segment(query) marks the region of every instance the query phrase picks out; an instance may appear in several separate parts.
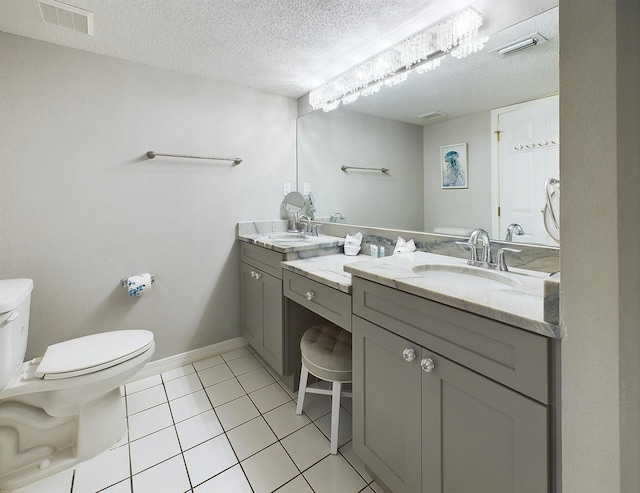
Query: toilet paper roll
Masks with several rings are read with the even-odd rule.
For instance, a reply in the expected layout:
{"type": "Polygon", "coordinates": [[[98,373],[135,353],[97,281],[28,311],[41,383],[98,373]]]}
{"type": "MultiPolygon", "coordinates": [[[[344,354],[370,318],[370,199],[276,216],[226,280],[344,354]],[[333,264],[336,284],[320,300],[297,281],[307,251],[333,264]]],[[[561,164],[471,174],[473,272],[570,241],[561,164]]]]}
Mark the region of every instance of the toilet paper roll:
{"type": "Polygon", "coordinates": [[[144,273],[138,275],[127,277],[127,285],[128,295],[132,297],[138,297],[151,290],[152,282],[151,273],[144,273]]]}

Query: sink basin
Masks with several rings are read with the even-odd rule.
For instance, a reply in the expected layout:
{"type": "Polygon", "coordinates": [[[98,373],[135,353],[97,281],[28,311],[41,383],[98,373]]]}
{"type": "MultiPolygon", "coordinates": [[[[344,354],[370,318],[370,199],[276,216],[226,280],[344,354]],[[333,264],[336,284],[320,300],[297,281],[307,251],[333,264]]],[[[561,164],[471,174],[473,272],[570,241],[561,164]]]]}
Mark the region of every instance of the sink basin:
{"type": "Polygon", "coordinates": [[[269,239],[275,242],[298,242],[303,241],[308,239],[307,235],[300,233],[291,233],[287,232],[285,233],[277,233],[269,235],[269,239]]]}
{"type": "Polygon", "coordinates": [[[427,264],[413,267],[413,272],[431,281],[442,284],[447,284],[458,287],[465,288],[492,289],[503,289],[521,286],[519,281],[502,272],[463,265],[437,264],[427,264]]]}

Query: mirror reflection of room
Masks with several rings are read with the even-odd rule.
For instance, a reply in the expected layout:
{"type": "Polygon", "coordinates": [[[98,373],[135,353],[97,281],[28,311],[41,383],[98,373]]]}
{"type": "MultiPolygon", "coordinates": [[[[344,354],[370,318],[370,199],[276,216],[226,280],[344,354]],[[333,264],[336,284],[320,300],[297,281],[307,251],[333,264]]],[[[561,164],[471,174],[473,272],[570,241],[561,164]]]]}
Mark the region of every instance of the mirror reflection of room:
{"type": "Polygon", "coordinates": [[[558,82],[558,8],[553,8],[493,34],[482,51],[462,59],[447,58],[436,70],[410,77],[403,83],[328,112],[318,110],[302,115],[297,122],[298,190],[310,187],[317,220],[328,220],[338,210],[351,224],[450,234],[468,235],[475,227],[482,227],[496,239],[551,246],[558,245],[544,227],[545,183],[548,178],[559,179],[558,82]],[[461,187],[444,186],[442,149],[455,148],[464,144],[467,179],[461,187]],[[533,37],[535,43],[501,56],[498,51],[533,37]],[[364,170],[342,171],[343,166],[389,169],[386,173],[364,170]],[[514,235],[512,223],[519,227],[514,235]]]}

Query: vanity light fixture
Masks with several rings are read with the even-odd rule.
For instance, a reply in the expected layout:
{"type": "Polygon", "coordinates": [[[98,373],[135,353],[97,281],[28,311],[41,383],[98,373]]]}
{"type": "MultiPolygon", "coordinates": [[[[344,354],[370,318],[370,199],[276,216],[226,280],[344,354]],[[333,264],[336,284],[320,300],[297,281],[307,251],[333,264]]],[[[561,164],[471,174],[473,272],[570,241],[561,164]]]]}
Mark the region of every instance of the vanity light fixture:
{"type": "Polygon", "coordinates": [[[478,32],[483,23],[482,15],[476,10],[469,7],[409,37],[392,47],[378,54],[310,92],[309,101],[313,109],[322,109],[327,112],[337,108],[341,103],[346,104],[354,102],[361,96],[367,96],[379,91],[382,85],[392,86],[402,83],[414,69],[420,74],[438,67],[446,53],[459,59],[482,49],[489,37],[478,38],[478,32]]]}
{"type": "Polygon", "coordinates": [[[501,57],[544,43],[548,39],[536,32],[528,36],[521,38],[495,49],[489,52],[501,57]]]}

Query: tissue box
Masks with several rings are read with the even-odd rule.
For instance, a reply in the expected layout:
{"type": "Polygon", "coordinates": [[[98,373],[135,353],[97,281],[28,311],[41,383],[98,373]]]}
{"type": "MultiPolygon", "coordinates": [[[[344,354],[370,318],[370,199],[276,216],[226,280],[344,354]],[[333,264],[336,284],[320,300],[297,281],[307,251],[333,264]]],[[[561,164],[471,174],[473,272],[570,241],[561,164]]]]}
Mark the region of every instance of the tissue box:
{"type": "Polygon", "coordinates": [[[361,248],[361,247],[357,245],[353,245],[345,244],[344,247],[344,251],[345,255],[352,256],[354,256],[358,254],[361,248]]]}

